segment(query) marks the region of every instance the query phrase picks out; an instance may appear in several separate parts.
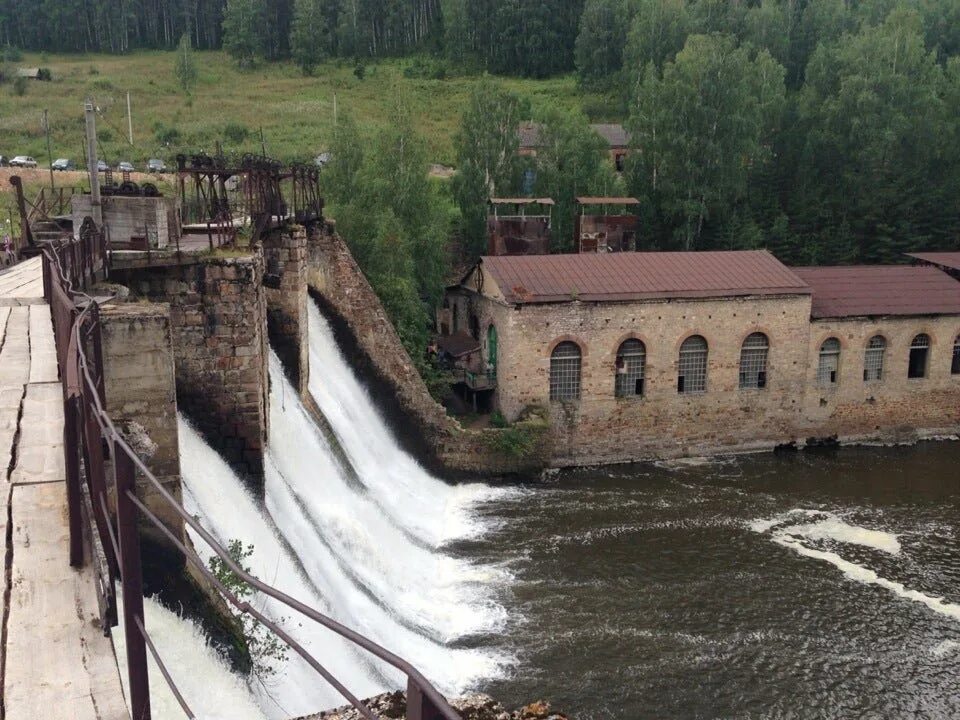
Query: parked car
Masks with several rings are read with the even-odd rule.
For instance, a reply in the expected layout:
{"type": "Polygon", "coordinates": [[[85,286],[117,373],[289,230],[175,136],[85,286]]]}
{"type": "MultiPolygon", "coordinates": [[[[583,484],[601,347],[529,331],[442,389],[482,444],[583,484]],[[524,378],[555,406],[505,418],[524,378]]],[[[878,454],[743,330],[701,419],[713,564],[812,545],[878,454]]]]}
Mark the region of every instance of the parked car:
{"type": "Polygon", "coordinates": [[[148,160],[147,167],[147,172],[152,173],[163,173],[167,171],[167,167],[163,160],[154,158],[148,160]]]}
{"type": "Polygon", "coordinates": [[[132,163],[126,161],[122,161],[118,164],[117,169],[122,172],[134,172],[135,169],[132,163]]]}
{"type": "Polygon", "coordinates": [[[14,167],[33,168],[37,168],[37,161],[33,158],[29,156],[15,156],[10,162],[10,166],[14,167]]]}
{"type": "Polygon", "coordinates": [[[9,166],[10,160],[7,156],[0,155],[0,167],[5,167],[9,166]]]}
{"type": "Polygon", "coordinates": [[[51,169],[57,171],[63,171],[74,170],[75,168],[73,161],[69,159],[64,158],[60,158],[51,163],[51,169]]]}
{"type": "Polygon", "coordinates": [[[98,172],[106,172],[109,168],[104,160],[100,159],[97,164],[98,172]]]}

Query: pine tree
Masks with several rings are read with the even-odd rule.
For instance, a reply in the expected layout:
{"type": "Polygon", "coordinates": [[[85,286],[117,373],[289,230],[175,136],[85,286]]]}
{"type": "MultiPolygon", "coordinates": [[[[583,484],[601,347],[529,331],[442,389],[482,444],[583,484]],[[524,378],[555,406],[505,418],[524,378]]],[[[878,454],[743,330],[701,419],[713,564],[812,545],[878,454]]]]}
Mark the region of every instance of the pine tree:
{"type": "Polygon", "coordinates": [[[519,180],[519,161],[517,153],[519,145],[518,128],[522,119],[528,116],[528,106],[517,95],[501,90],[488,79],[484,79],[474,88],[468,105],[462,117],[460,129],[455,139],[458,172],[454,179],[454,195],[460,207],[464,234],[471,252],[478,255],[485,250],[487,199],[496,194],[503,194],[513,191],[519,180]]]}
{"type": "Polygon", "coordinates": [[[179,85],[185,92],[189,93],[196,81],[197,77],[197,70],[194,58],[189,35],[185,33],[181,37],[176,54],[174,71],[179,85]]]}
{"type": "Polygon", "coordinates": [[[265,0],[227,0],[222,27],[223,31],[223,47],[236,61],[241,68],[249,69],[263,53],[264,48],[266,7],[265,0]]]}
{"type": "Polygon", "coordinates": [[[290,47],[293,59],[300,68],[304,75],[312,75],[317,65],[327,57],[330,49],[330,29],[326,23],[323,0],[295,0],[293,18],[290,35],[290,47]]]}
{"type": "Polygon", "coordinates": [[[622,66],[623,49],[626,41],[627,11],[623,0],[587,0],[581,18],[575,49],[575,56],[578,75],[582,84],[613,81],[622,66]]]}

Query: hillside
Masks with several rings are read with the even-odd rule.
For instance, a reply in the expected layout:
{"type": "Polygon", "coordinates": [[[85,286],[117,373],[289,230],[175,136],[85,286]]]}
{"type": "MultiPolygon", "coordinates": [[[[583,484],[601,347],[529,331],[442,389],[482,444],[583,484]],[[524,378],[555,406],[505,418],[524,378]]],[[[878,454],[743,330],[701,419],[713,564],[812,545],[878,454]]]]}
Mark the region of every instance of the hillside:
{"type": "MultiPolygon", "coordinates": [[[[198,82],[189,97],[178,88],[173,72],[174,52],[150,51],[124,55],[26,55],[19,66],[49,66],[55,79],[50,83],[31,81],[24,96],[18,98],[7,85],[0,91],[0,155],[30,154],[45,164],[47,153],[41,121],[43,109],[49,109],[53,157],[82,158],[83,98],[90,95],[101,109],[98,126],[103,153],[111,164],[127,159],[139,165],[157,155],[170,161],[179,150],[212,152],[218,139],[228,152],[260,152],[259,127],[263,128],[267,154],[284,160],[309,159],[328,147],[334,122],[334,94],[339,114],[350,113],[362,128],[374,130],[390,125],[394,100],[399,94],[411,109],[418,129],[426,137],[430,162],[453,164],[452,141],[463,107],[479,75],[438,80],[404,78],[403,70],[414,60],[390,60],[368,65],[362,80],[355,76],[353,65],[322,64],[313,77],[305,77],[290,63],[264,63],[249,71],[240,71],[223,52],[197,52],[198,82]],[[132,95],[134,147],[127,145],[126,92],[132,95]]],[[[497,79],[503,86],[529,97],[533,110],[549,105],[572,109],[585,103],[572,74],[545,80],[497,79]]],[[[602,97],[586,96],[587,105],[605,107],[602,97]]]]}

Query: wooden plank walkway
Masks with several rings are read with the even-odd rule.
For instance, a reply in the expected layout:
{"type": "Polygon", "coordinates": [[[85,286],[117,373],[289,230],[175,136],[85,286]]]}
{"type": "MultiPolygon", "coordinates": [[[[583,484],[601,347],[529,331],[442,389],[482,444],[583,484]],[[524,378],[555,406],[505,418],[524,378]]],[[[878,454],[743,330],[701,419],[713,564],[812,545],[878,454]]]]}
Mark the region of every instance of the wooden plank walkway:
{"type": "Polygon", "coordinates": [[[22,262],[0,273],[0,305],[31,305],[44,303],[43,295],[41,258],[38,256],[22,262]]]}
{"type": "Polygon", "coordinates": [[[5,585],[0,601],[0,616],[3,620],[0,653],[3,720],[71,719],[84,720],[129,720],[113,646],[100,627],[92,568],[70,569],[63,446],[63,409],[50,311],[42,298],[39,258],[24,262],[0,276],[0,504],[0,536],[4,545],[5,585]]]}

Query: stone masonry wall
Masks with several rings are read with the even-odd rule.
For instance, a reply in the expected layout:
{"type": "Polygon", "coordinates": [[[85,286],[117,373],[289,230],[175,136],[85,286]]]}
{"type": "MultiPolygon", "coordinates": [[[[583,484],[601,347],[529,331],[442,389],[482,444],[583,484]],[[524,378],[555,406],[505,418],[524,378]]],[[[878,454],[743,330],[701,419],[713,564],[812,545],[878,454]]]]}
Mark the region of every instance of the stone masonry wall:
{"type": "MultiPolygon", "coordinates": [[[[156,303],[123,303],[103,306],[101,311],[106,409],[118,427],[164,487],[179,501],[181,493],[176,394],[169,305],[156,303]]],[[[160,496],[154,487],[138,475],[137,494],[156,515],[176,534],[182,535],[182,520],[160,496]]],[[[141,525],[151,538],[163,545],[168,545],[166,539],[145,519],[141,525]]]]}
{"type": "Polygon", "coordinates": [[[849,440],[872,438],[893,441],[913,440],[919,435],[955,433],[960,425],[960,374],[950,374],[954,341],[960,334],[960,317],[928,317],[923,318],[888,318],[814,321],[811,325],[809,348],[809,365],[805,381],[804,414],[806,432],[814,437],[833,436],[849,440]],[[830,336],[841,342],[838,383],[824,388],[816,382],[820,346],[830,336]],[[864,353],[869,339],[876,335],[884,336],[886,343],[881,380],[863,381],[864,353]],[[925,332],[931,339],[926,378],[908,378],[909,349],[914,336],[925,332]]]}
{"type": "MultiPolygon", "coordinates": [[[[341,238],[329,226],[313,233],[308,239],[308,286],[322,298],[325,310],[350,337],[342,339],[355,347],[354,358],[363,376],[383,389],[377,401],[381,408],[393,406],[404,422],[407,440],[412,434],[414,442],[409,447],[426,466],[447,476],[528,472],[542,467],[550,453],[549,438],[544,434],[537,434],[531,449],[520,457],[503,449],[510,437],[509,432],[500,429],[466,430],[435,401],[399,339],[379,300],[341,238]]],[[[322,373],[322,369],[314,368],[315,373],[322,373]]]]}
{"type": "Polygon", "coordinates": [[[196,264],[115,272],[112,279],[128,286],[135,295],[169,303],[174,352],[178,404],[209,443],[215,447],[236,470],[246,476],[256,491],[262,489],[264,451],[268,432],[266,304],[262,281],[263,261],[260,255],[241,257],[213,257],[196,264]]]}
{"type": "Polygon", "coordinates": [[[270,342],[280,358],[294,385],[302,395],[306,390],[309,377],[309,350],[307,308],[307,250],[306,229],[296,226],[290,229],[274,230],[263,239],[265,293],[267,308],[267,325],[270,342]]]}
{"type": "Polygon", "coordinates": [[[802,418],[810,305],[810,296],[756,297],[722,300],[591,303],[580,302],[514,307],[474,294],[484,346],[489,324],[496,325],[499,352],[497,402],[506,419],[513,420],[528,406],[548,407],[554,436],[553,465],[570,465],[620,462],[646,458],[707,454],[718,450],[770,448],[793,439],[802,418]],[[581,400],[552,403],[549,398],[550,355],[555,345],[567,339],[581,346],[581,400]],[[677,371],[680,344],[691,335],[702,335],[708,342],[707,390],[701,394],[678,394],[677,371]],[[631,337],[643,341],[646,351],[644,395],[623,398],[615,397],[616,355],[620,344],[631,337]],[[767,387],[760,389],[739,389],[739,360],[742,341],[753,332],[763,332],[770,340],[767,387]]]}

